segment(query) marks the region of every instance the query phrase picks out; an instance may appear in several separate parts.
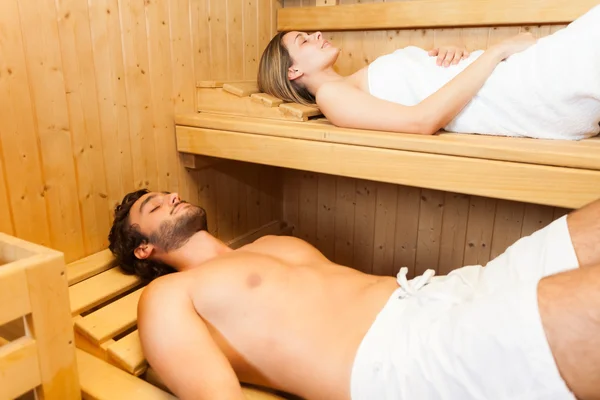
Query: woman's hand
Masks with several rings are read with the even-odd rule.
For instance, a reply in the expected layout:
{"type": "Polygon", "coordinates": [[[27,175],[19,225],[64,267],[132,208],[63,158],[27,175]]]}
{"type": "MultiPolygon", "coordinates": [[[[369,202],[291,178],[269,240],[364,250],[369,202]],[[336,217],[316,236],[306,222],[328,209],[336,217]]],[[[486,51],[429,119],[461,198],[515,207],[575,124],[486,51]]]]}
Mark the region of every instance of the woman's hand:
{"type": "Polygon", "coordinates": [[[537,42],[537,39],[530,33],[522,33],[520,34],[505,40],[491,47],[494,47],[499,50],[502,57],[502,59],[506,59],[515,54],[523,51],[527,49],[537,42]]]}
{"type": "Polygon", "coordinates": [[[437,65],[440,66],[448,67],[451,65],[457,65],[461,60],[469,57],[470,53],[466,49],[466,48],[454,46],[445,46],[430,50],[429,53],[430,56],[437,56],[437,65]]]}

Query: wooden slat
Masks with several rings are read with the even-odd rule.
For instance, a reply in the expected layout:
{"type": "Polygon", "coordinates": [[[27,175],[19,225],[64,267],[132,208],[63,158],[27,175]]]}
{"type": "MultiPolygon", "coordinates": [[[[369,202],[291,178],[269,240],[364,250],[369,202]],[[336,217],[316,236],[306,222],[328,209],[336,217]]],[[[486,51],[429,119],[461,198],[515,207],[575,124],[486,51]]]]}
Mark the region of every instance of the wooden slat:
{"type": "Polygon", "coordinates": [[[567,23],[579,17],[597,4],[596,0],[580,0],[576,2],[565,0],[481,0],[474,2],[470,0],[419,0],[415,1],[364,4],[352,4],[328,7],[283,8],[278,11],[278,31],[311,31],[315,30],[330,31],[380,29],[452,27],[549,24],[567,23]]]}
{"type": "Polygon", "coordinates": [[[71,263],[67,265],[67,277],[69,286],[73,285],[89,278],[105,271],[113,267],[114,257],[110,251],[111,250],[106,249],[82,259],[71,263]]]}
{"type": "MultiPolygon", "coordinates": [[[[14,233],[14,228],[11,214],[11,210],[7,188],[7,183],[5,177],[5,162],[2,155],[3,151],[2,150],[1,137],[0,140],[0,232],[13,235],[14,233]]],[[[2,262],[0,258],[0,266],[2,262]]],[[[0,86],[0,91],[2,90],[0,86]]]]}
{"type": "Polygon", "coordinates": [[[19,15],[19,5],[17,1],[0,1],[0,26],[2,26],[2,38],[0,42],[0,71],[7,71],[0,76],[0,138],[5,166],[5,176],[9,198],[12,221],[15,233],[24,239],[46,244],[50,244],[50,232],[45,197],[34,195],[32,193],[40,193],[45,184],[42,168],[42,160],[39,156],[40,144],[36,126],[36,114],[30,89],[31,85],[28,74],[21,22],[19,15]],[[17,175],[9,171],[21,171],[17,175]]]}
{"type": "MultiPolygon", "coordinates": [[[[107,340],[99,345],[91,340],[86,336],[83,335],[79,330],[75,329],[74,333],[76,348],[84,351],[92,355],[105,361],[110,362],[110,359],[108,355],[108,347],[112,345],[117,342],[112,339],[107,340]]],[[[73,322],[76,323],[83,318],[81,315],[73,317],[73,322]]]]}
{"type": "MultiPolygon", "coordinates": [[[[329,260],[333,260],[335,253],[335,228],[336,190],[336,177],[319,173],[317,187],[317,216],[316,239],[316,246],[329,260]]],[[[284,214],[284,220],[287,220],[287,215],[284,214]]]]}
{"type": "Polygon", "coordinates": [[[133,169],[134,187],[129,189],[138,189],[149,187],[156,190],[158,181],[157,154],[152,126],[153,112],[161,112],[152,108],[152,84],[149,71],[149,58],[147,40],[147,29],[143,2],[124,2],[118,1],[118,11],[123,28],[121,32],[123,54],[125,69],[124,79],[126,84],[127,106],[129,112],[129,120],[131,151],[133,161],[133,169]]]}
{"type": "Polygon", "coordinates": [[[129,400],[134,399],[157,400],[175,400],[175,397],[155,387],[150,384],[127,373],[81,350],[77,350],[77,361],[81,383],[83,398],[87,400],[129,400]]]}
{"type": "Polygon", "coordinates": [[[245,63],[244,60],[244,44],[243,27],[245,20],[243,13],[243,3],[247,0],[222,0],[227,6],[226,16],[227,32],[227,42],[226,44],[228,64],[227,77],[234,79],[243,79],[245,63]]]}
{"type": "Polygon", "coordinates": [[[373,269],[373,252],[375,229],[376,199],[377,191],[377,183],[359,179],[356,183],[356,207],[355,212],[354,247],[354,266],[361,271],[368,273],[372,273],[373,269]]]}
{"type": "Polygon", "coordinates": [[[279,106],[279,110],[280,109],[284,115],[289,115],[301,119],[305,121],[310,117],[321,115],[321,111],[316,107],[312,107],[294,103],[284,103],[279,106]]]}
{"type": "Polygon", "coordinates": [[[219,200],[216,208],[216,214],[213,218],[217,219],[218,232],[217,237],[224,241],[228,241],[236,237],[234,225],[234,221],[237,213],[236,200],[234,190],[237,182],[233,177],[235,167],[231,162],[223,165],[219,168],[215,169],[216,181],[216,198],[219,200]]]}
{"type": "Polygon", "coordinates": [[[252,100],[253,101],[261,104],[267,107],[277,107],[282,104],[283,104],[283,100],[277,98],[273,96],[263,93],[255,93],[250,96],[252,100]]]}
{"type": "Polygon", "coordinates": [[[108,347],[108,353],[112,360],[120,367],[131,374],[138,376],[145,372],[148,364],[143,353],[138,331],[136,329],[135,331],[121,339],[112,345],[108,347]]]}
{"type": "MultiPolygon", "coordinates": [[[[464,195],[446,192],[445,194],[440,251],[438,270],[439,275],[446,275],[452,270],[463,266],[464,245],[467,227],[467,221],[469,206],[469,201],[468,197],[464,195]]],[[[538,208],[541,206],[532,206],[538,208]]]]}
{"type": "Polygon", "coordinates": [[[97,87],[94,73],[95,65],[90,27],[89,3],[81,1],[69,1],[61,0],[55,2],[58,19],[58,28],[65,83],[74,157],[76,165],[77,176],[78,201],[81,206],[81,215],[85,255],[106,246],[106,233],[110,228],[107,210],[107,191],[100,122],[97,100],[97,87]]]}
{"type": "Polygon", "coordinates": [[[106,340],[124,332],[135,325],[137,320],[137,306],[143,289],[139,289],[134,292],[112,303],[107,305],[96,311],[76,321],[75,326],[80,332],[98,345],[106,340]]]}
{"type": "Polygon", "coordinates": [[[409,276],[412,277],[416,274],[416,258],[417,254],[419,221],[421,203],[421,188],[400,186],[398,189],[395,227],[396,231],[394,241],[394,264],[390,274],[395,276],[402,267],[407,267],[409,271],[409,276]]]}
{"type": "Polygon", "coordinates": [[[241,83],[228,83],[223,85],[223,90],[228,93],[235,95],[239,97],[247,97],[253,94],[259,93],[258,86],[256,82],[252,81],[253,82],[241,83]]]}
{"type": "MultiPolygon", "coordinates": [[[[175,151],[176,145],[172,132],[174,128],[174,124],[171,114],[174,108],[174,97],[173,80],[168,78],[174,76],[173,71],[170,35],[171,29],[179,25],[179,21],[166,22],[168,16],[174,19],[175,15],[170,15],[168,2],[153,2],[149,1],[144,3],[147,23],[148,47],[149,64],[150,68],[149,73],[152,83],[151,87],[152,105],[152,125],[156,147],[159,153],[157,159],[158,187],[160,191],[180,192],[178,174],[182,169],[175,151]]],[[[185,85],[192,86],[194,80],[192,76],[185,85]]],[[[180,71],[177,71],[178,79],[185,80],[180,71]]],[[[193,89],[185,91],[192,94],[189,100],[193,99],[193,89]]],[[[178,100],[182,97],[180,92],[178,100]]]]}
{"type": "Polygon", "coordinates": [[[592,171],[477,159],[335,144],[321,142],[184,127],[177,127],[177,134],[179,151],[277,166],[414,186],[426,188],[565,207],[577,208],[594,200],[600,196],[600,171],[592,171]]]}
{"type": "Polygon", "coordinates": [[[31,307],[25,270],[21,268],[15,268],[9,265],[0,267],[0,326],[18,318],[26,315],[31,312],[31,307]]]}
{"type": "MultiPolygon", "coordinates": [[[[356,203],[356,183],[354,179],[349,179],[344,176],[336,176],[336,202],[335,215],[334,258],[335,262],[348,266],[354,266],[353,262],[354,256],[354,218],[356,203]]],[[[303,206],[300,202],[300,208],[303,206]]]]}
{"type": "Polygon", "coordinates": [[[491,249],[490,258],[493,259],[502,253],[511,245],[517,241],[521,236],[524,212],[524,204],[520,203],[504,201],[498,201],[496,209],[495,221],[494,222],[493,239],[491,249]]]}
{"type": "Polygon", "coordinates": [[[437,191],[423,189],[421,192],[421,200],[419,218],[417,241],[417,249],[415,263],[415,276],[421,275],[428,269],[435,269],[439,261],[440,243],[440,238],[442,229],[443,205],[444,193],[437,191]]]}
{"type": "Polygon", "coordinates": [[[0,347],[0,399],[11,399],[16,398],[35,388],[41,384],[41,380],[36,341],[28,337],[23,337],[4,346],[0,347]]]}
{"type": "MultiPolygon", "coordinates": [[[[68,261],[80,258],[85,254],[80,204],[77,200],[77,173],[72,151],[72,134],[69,116],[57,23],[56,1],[44,0],[35,4],[28,2],[18,2],[21,27],[24,34],[24,45],[28,72],[30,80],[28,89],[32,95],[41,154],[31,155],[42,159],[45,187],[36,189],[38,195],[42,193],[47,203],[51,240],[48,245],[66,253],[68,261]]],[[[42,224],[42,219],[31,223],[42,224]]]]}
{"type": "Polygon", "coordinates": [[[129,192],[134,188],[133,175],[133,160],[131,154],[131,147],[129,121],[130,111],[128,107],[127,100],[125,73],[122,44],[122,29],[117,0],[100,0],[89,2],[90,25],[95,66],[95,77],[97,84],[97,103],[100,118],[103,143],[110,146],[111,150],[104,148],[104,162],[106,173],[107,201],[112,208],[121,202],[124,194],[129,192]]]}
{"type": "MultiPolygon", "coordinates": [[[[283,213],[285,221],[296,229],[299,225],[299,192],[301,172],[296,170],[284,169],[283,190],[284,193],[283,198],[283,213]]],[[[332,200],[333,204],[335,204],[335,199],[332,200]]],[[[335,198],[335,191],[333,195],[335,198]]],[[[332,255],[333,257],[333,250],[332,255]]]]}
{"type": "Polygon", "coordinates": [[[470,200],[468,220],[463,265],[485,265],[490,259],[490,255],[494,222],[494,218],[496,210],[497,200],[493,199],[478,197],[472,197],[470,200]]]}
{"type": "MultiPolygon", "coordinates": [[[[378,275],[393,275],[398,272],[394,270],[394,246],[396,230],[396,215],[398,187],[390,184],[380,184],[377,191],[375,223],[376,225],[373,242],[374,247],[373,252],[373,262],[372,273],[378,275]]],[[[406,228],[402,227],[403,231],[406,228]]]]}
{"type": "Polygon", "coordinates": [[[300,204],[299,211],[299,224],[294,235],[316,246],[317,211],[317,197],[318,183],[316,174],[308,172],[303,172],[301,176],[299,190],[299,200],[300,204]]]}
{"type": "Polygon", "coordinates": [[[79,314],[96,306],[111,298],[130,290],[141,284],[140,278],[134,275],[124,275],[117,266],[107,271],[86,280],[70,287],[69,290],[72,314],[79,314]]]}
{"type": "Polygon", "coordinates": [[[542,228],[546,226],[553,221],[553,215],[554,209],[551,207],[544,207],[528,204],[525,207],[524,219],[521,233],[521,237],[527,236],[542,228]]]}
{"type": "Polygon", "coordinates": [[[265,1],[263,0],[247,0],[242,2],[242,10],[239,11],[243,13],[243,36],[244,50],[243,54],[244,72],[244,79],[256,79],[258,72],[258,66],[260,58],[260,52],[262,53],[262,48],[258,49],[258,4],[265,1]]]}
{"type": "Polygon", "coordinates": [[[331,143],[337,143],[438,154],[443,154],[486,159],[600,170],[600,137],[579,141],[561,141],[536,139],[443,133],[439,135],[429,136],[342,128],[320,122],[309,121],[302,124],[286,121],[273,121],[257,118],[201,114],[176,115],[176,121],[178,125],[258,134],[321,141],[331,143]]]}

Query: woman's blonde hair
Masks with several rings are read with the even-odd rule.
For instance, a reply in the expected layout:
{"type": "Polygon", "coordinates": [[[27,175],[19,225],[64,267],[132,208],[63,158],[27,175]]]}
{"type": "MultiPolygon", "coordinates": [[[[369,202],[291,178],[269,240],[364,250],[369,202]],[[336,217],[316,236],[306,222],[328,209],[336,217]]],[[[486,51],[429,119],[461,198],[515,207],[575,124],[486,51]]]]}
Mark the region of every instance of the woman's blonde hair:
{"type": "Polygon", "coordinates": [[[294,81],[288,79],[288,70],[294,64],[288,50],[283,43],[283,37],[287,32],[280,32],[270,41],[262,55],[259,66],[258,75],[258,86],[260,91],[271,95],[287,102],[299,103],[305,105],[315,105],[315,97],[309,92],[307,88],[294,81]]]}

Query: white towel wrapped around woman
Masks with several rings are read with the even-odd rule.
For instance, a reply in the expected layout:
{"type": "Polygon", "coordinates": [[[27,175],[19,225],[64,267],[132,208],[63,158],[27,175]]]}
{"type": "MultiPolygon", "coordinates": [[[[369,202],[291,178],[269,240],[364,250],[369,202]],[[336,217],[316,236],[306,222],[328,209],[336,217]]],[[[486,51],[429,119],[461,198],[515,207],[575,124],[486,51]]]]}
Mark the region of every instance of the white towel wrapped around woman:
{"type": "MultiPolygon", "coordinates": [[[[498,65],[483,87],[473,99],[444,129],[452,132],[534,137],[533,138],[578,140],[596,135],[600,130],[600,6],[597,6],[564,29],[541,39],[533,46],[523,52],[514,55],[498,65]]],[[[376,97],[408,106],[417,104],[438,90],[466,68],[481,55],[484,51],[473,52],[470,57],[457,65],[445,68],[436,65],[436,58],[429,56],[427,51],[414,47],[408,47],[376,59],[368,68],[369,92],[376,97]]]]}

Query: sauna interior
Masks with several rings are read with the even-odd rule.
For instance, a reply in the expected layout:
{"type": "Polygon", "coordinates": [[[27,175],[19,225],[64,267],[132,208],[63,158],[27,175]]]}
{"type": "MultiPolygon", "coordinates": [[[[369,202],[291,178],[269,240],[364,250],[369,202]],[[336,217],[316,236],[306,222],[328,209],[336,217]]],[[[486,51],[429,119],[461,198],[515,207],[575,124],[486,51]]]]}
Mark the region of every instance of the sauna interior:
{"type": "MultiPolygon", "coordinates": [[[[554,33],[593,6],[595,1],[415,0],[45,0],[34,1],[2,0],[0,4],[0,233],[0,398],[173,399],[143,357],[136,328],[136,307],[144,282],[120,272],[107,248],[114,209],[126,193],[142,188],[180,193],[181,197],[207,210],[209,232],[235,248],[268,234],[292,235],[309,242],[334,262],[377,275],[395,275],[401,267],[408,267],[410,278],[431,269],[442,275],[465,265],[485,264],[517,240],[600,196],[600,143],[597,138],[561,145],[522,139],[443,134],[429,137],[336,129],[315,110],[271,103],[255,89],[260,54],[277,31],[291,27],[319,30],[342,50],[336,69],[347,75],[392,50],[411,45],[426,48],[460,44],[471,50],[482,49],[525,30],[539,37],[554,33]],[[420,6],[424,21],[407,17],[393,26],[375,17],[373,25],[363,26],[355,11],[330,17],[328,13],[349,6],[400,5],[420,6]],[[535,11],[546,6],[556,14],[548,18],[535,11]],[[485,10],[509,10],[490,19],[485,10]]],[[[248,400],[288,398],[285,394],[246,387],[248,400]]]]}

